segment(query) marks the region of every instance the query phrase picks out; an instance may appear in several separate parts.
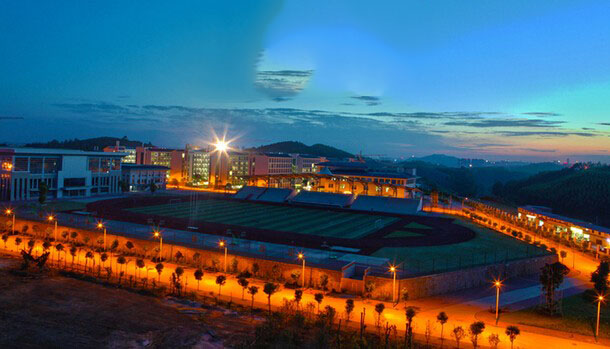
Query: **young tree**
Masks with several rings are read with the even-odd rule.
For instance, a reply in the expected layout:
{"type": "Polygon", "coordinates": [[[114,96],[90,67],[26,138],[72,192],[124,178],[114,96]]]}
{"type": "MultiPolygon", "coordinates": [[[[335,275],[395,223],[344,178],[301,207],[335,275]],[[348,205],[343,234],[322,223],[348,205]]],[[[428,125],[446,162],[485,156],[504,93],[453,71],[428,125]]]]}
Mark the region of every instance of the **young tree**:
{"type": "Polygon", "coordinates": [[[408,307],[405,309],[406,327],[406,332],[405,341],[406,341],[409,348],[413,347],[412,346],[413,332],[413,320],[417,313],[417,312],[416,308],[412,307],[408,307]]]}
{"type": "Polygon", "coordinates": [[[496,349],[497,349],[500,342],[500,339],[498,334],[490,334],[488,337],[488,341],[490,345],[491,348],[496,349]]]}
{"type": "Polygon", "coordinates": [[[123,271],[123,267],[125,264],[127,262],[125,257],[121,255],[121,256],[118,257],[116,261],[120,266],[119,267],[118,273],[119,277],[119,283],[120,285],[121,277],[124,273],[123,271]]]}
{"type": "Polygon", "coordinates": [[[7,241],[9,237],[10,236],[6,233],[1,236],[3,237],[1,237],[4,244],[4,247],[6,250],[7,246],[7,241]]]}
{"type": "Polygon", "coordinates": [[[242,277],[238,278],[238,283],[242,288],[242,300],[244,299],[245,295],[245,291],[247,288],[249,284],[249,281],[245,278],[242,277]]]}
{"type": "Polygon", "coordinates": [[[508,326],[506,329],[505,334],[509,337],[511,344],[511,349],[513,348],[513,343],[516,338],[520,333],[520,329],[516,326],[508,326]]]}
{"type": "Polygon", "coordinates": [[[74,260],[76,256],[78,249],[74,246],[72,246],[69,250],[70,253],[72,258],[71,264],[72,266],[72,270],[74,267],[74,260]]]}
{"type": "Polygon", "coordinates": [[[564,260],[567,256],[567,252],[565,250],[561,250],[563,251],[560,251],[560,255],[562,262],[560,263],[564,264],[564,260]]]}
{"type": "Polygon", "coordinates": [[[474,349],[478,347],[478,336],[483,332],[485,328],[485,324],[481,321],[477,321],[472,323],[469,327],[469,332],[474,349]]]}
{"type": "Polygon", "coordinates": [[[104,267],[105,267],[105,263],[108,258],[108,254],[104,252],[100,256],[100,260],[103,265],[104,263],[104,267]]]}
{"type": "Polygon", "coordinates": [[[134,245],[131,241],[127,241],[125,244],[125,246],[128,250],[129,254],[134,247],[134,245]]]}
{"type": "Polygon", "coordinates": [[[15,239],[15,243],[17,247],[17,249],[18,251],[22,242],[22,239],[20,237],[16,237],[15,239]]]}
{"type": "Polygon", "coordinates": [[[443,334],[444,328],[444,324],[446,324],[448,320],[448,317],[446,313],[444,312],[439,312],[439,314],[437,316],[437,323],[438,321],[441,325],[441,332],[440,336],[441,342],[441,347],[444,340],[443,334]]]}
{"type": "Polygon", "coordinates": [[[89,259],[93,259],[94,256],[92,252],[91,251],[87,251],[85,255],[85,272],[87,272],[88,261],[89,259]]]}
{"type": "Polygon", "coordinates": [[[569,270],[566,266],[558,262],[547,264],[541,269],[540,280],[542,287],[542,291],[545,297],[545,306],[546,310],[549,314],[554,315],[557,309],[557,302],[555,299],[555,290],[560,286],[564,279],[564,276],[568,274],[569,270]]]}
{"type": "Polygon", "coordinates": [[[222,275],[218,275],[216,278],[216,283],[219,287],[218,295],[220,296],[221,294],[221,288],[226,282],[226,276],[222,275]]]}
{"type": "Polygon", "coordinates": [[[461,326],[457,326],[456,328],[455,326],[452,332],[452,335],[454,338],[455,339],[457,348],[460,348],[460,343],[463,338],[464,338],[465,334],[465,332],[461,326]]]}
{"type": "Polygon", "coordinates": [[[268,300],[269,314],[271,314],[271,308],[270,299],[273,294],[278,290],[278,285],[270,282],[266,282],[268,283],[265,283],[263,291],[266,295],[267,293],[268,300]]]}
{"type": "Polygon", "coordinates": [[[296,289],[294,293],[294,298],[297,308],[298,311],[299,307],[299,306],[302,299],[303,292],[304,291],[300,289],[296,289]]]}
{"type": "Polygon", "coordinates": [[[409,299],[409,293],[407,288],[403,288],[401,291],[401,295],[400,295],[404,303],[404,307],[406,310],[407,306],[407,302],[409,299]]]}
{"type": "Polygon", "coordinates": [[[251,311],[253,311],[254,297],[258,292],[258,287],[253,285],[248,288],[248,292],[251,296],[251,311]]]}
{"type": "Polygon", "coordinates": [[[382,314],[385,308],[385,306],[383,303],[379,303],[375,305],[375,312],[377,313],[376,318],[376,325],[379,331],[381,324],[382,314]]]}
{"type": "Polygon", "coordinates": [[[194,273],[194,276],[198,283],[197,291],[198,290],[199,292],[200,281],[202,280],[204,273],[202,270],[203,269],[198,268],[194,273]]]}
{"type": "MultiPolygon", "coordinates": [[[[64,249],[64,246],[62,244],[58,243],[59,244],[56,244],[55,248],[57,252],[57,257],[58,265],[59,267],[60,257],[60,251],[61,253],[64,249]]],[[[64,267],[65,269],[65,265],[64,263],[64,267]]]]}
{"type": "Polygon", "coordinates": [[[324,298],[324,295],[321,293],[316,293],[314,296],[315,301],[318,303],[318,313],[320,312],[319,308],[324,298]]]}
{"type": "Polygon", "coordinates": [[[260,269],[260,267],[258,263],[253,263],[252,268],[252,273],[254,276],[258,276],[257,275],[260,269]]]}
{"type": "Polygon", "coordinates": [[[351,313],[352,313],[355,307],[353,299],[347,299],[346,302],[345,306],[346,320],[349,323],[351,317],[351,313]]]}
{"type": "Polygon", "coordinates": [[[73,243],[74,243],[77,237],[78,237],[78,233],[75,231],[74,231],[70,233],[70,236],[73,243]]]}
{"type": "Polygon", "coordinates": [[[138,272],[138,278],[142,277],[141,276],[141,269],[145,268],[146,265],[143,259],[139,258],[136,261],[136,265],[138,272]]]}
{"type": "Polygon", "coordinates": [[[591,275],[591,280],[594,284],[594,289],[598,295],[604,295],[608,293],[608,276],[610,272],[610,263],[607,261],[601,261],[597,268],[591,275]]]}
{"type": "Polygon", "coordinates": [[[164,265],[161,263],[157,263],[155,267],[156,270],[158,274],[158,282],[160,282],[160,278],[163,270],[164,269],[164,265]]]}
{"type": "Polygon", "coordinates": [[[42,245],[43,250],[44,252],[48,252],[49,251],[51,247],[51,243],[48,241],[44,241],[42,245]]]}
{"type": "MultiPolygon", "coordinates": [[[[180,279],[184,273],[184,269],[182,267],[178,266],[175,270],[175,273],[177,277],[178,285],[180,285],[180,279]]],[[[185,291],[186,293],[186,288],[185,291]]]]}

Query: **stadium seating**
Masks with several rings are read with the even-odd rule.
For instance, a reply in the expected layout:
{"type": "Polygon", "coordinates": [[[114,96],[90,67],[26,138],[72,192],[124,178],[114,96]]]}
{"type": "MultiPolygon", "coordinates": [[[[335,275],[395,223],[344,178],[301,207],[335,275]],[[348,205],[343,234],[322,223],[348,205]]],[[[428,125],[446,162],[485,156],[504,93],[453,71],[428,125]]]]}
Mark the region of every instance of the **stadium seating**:
{"type": "Polygon", "coordinates": [[[254,200],[260,196],[266,189],[266,188],[250,186],[245,186],[237,192],[233,197],[236,199],[249,200],[254,200]]]}
{"type": "Polygon", "coordinates": [[[355,195],[347,194],[339,194],[319,192],[306,191],[302,191],[292,199],[291,198],[291,202],[305,204],[320,206],[345,207],[349,206],[353,201],[355,195]]]}
{"type": "Polygon", "coordinates": [[[420,199],[406,199],[385,197],[367,196],[362,195],[357,197],[350,207],[351,209],[372,212],[380,212],[400,214],[414,214],[421,210],[422,204],[420,199]]]}
{"type": "Polygon", "coordinates": [[[294,190],[290,189],[272,188],[267,188],[266,190],[253,200],[259,201],[272,202],[283,202],[287,200],[293,194],[294,190]]]}

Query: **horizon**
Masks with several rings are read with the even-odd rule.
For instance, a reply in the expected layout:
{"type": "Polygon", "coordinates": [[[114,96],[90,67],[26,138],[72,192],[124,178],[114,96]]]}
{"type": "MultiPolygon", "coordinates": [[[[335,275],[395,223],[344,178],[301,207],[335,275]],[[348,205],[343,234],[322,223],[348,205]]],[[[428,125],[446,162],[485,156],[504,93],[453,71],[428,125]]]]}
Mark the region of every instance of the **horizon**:
{"type": "Polygon", "coordinates": [[[0,87],[0,126],[25,131],[5,133],[1,142],[23,143],[92,138],[100,134],[113,134],[168,147],[207,143],[218,133],[234,140],[236,146],[253,147],[292,139],[307,144],[323,143],[352,153],[384,154],[391,158],[444,154],[461,158],[539,162],[572,160],[610,163],[610,67],[610,29],[607,25],[610,4],[601,1],[532,3],[524,1],[509,3],[472,2],[466,5],[442,1],[431,3],[397,2],[389,6],[358,2],[283,2],[219,4],[197,3],[170,4],[139,2],[100,5],[91,3],[39,4],[35,7],[20,2],[0,4],[1,46],[0,69],[4,82],[0,87]]]}

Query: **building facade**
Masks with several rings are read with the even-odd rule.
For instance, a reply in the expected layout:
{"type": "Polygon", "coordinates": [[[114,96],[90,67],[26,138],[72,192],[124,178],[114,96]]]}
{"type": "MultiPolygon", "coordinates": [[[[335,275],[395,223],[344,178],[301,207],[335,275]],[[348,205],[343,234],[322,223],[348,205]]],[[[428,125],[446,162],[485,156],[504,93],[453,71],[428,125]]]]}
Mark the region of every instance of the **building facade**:
{"type": "Polygon", "coordinates": [[[128,186],[130,191],[142,191],[149,190],[152,183],[154,183],[158,189],[162,190],[166,188],[167,180],[167,172],[169,168],[164,166],[152,165],[124,164],[122,166],[122,179],[128,186]]]}
{"type": "Polygon", "coordinates": [[[294,163],[293,169],[294,169],[293,173],[318,173],[319,169],[317,165],[319,163],[325,162],[327,158],[314,156],[313,155],[301,154],[290,154],[293,158],[293,165],[294,163]]]}
{"type": "Polygon", "coordinates": [[[246,183],[250,168],[250,154],[246,152],[232,151],[227,152],[213,151],[210,156],[210,186],[216,188],[237,188],[242,186],[246,183]]]}
{"type": "Polygon", "coordinates": [[[136,147],[136,164],[143,165],[151,165],[164,166],[169,168],[167,175],[169,183],[174,181],[183,182],[186,180],[185,161],[185,150],[179,149],[173,149],[153,147],[136,147]]]}
{"type": "Polygon", "coordinates": [[[187,177],[186,181],[195,185],[209,185],[210,169],[210,152],[206,149],[192,149],[187,144],[186,153],[186,175],[187,177]]]}
{"type": "Polygon", "coordinates": [[[48,198],[76,197],[84,197],[103,194],[112,194],[120,192],[121,166],[121,158],[127,154],[115,152],[89,152],[76,150],[54,149],[19,148],[5,148],[0,150],[0,200],[7,201],[29,200],[39,198],[41,183],[46,183],[48,198]]]}
{"type": "Polygon", "coordinates": [[[136,149],[134,148],[128,148],[124,146],[119,145],[119,141],[117,141],[115,146],[108,146],[103,148],[104,153],[105,152],[114,152],[123,153],[127,155],[123,157],[121,161],[124,163],[130,163],[135,164],[136,162],[136,149]]]}

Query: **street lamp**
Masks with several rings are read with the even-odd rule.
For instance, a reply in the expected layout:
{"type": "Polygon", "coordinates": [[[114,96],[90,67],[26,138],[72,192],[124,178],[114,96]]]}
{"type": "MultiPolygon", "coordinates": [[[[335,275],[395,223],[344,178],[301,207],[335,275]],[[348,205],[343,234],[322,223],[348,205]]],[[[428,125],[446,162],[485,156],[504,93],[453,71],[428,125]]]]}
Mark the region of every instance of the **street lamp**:
{"type": "Polygon", "coordinates": [[[54,241],[57,241],[57,218],[52,215],[49,215],[47,218],[49,222],[53,222],[54,220],[54,241]]]}
{"type": "Polygon", "coordinates": [[[104,225],[101,221],[97,223],[97,228],[99,229],[103,229],[103,243],[104,251],[106,251],[106,235],[107,231],[105,226],[104,225]]]}
{"type": "Polygon", "coordinates": [[[5,210],[6,215],[12,215],[12,235],[14,235],[15,231],[15,211],[9,208],[5,210]]]}
{"type": "Polygon", "coordinates": [[[161,261],[162,257],[162,247],[163,247],[162,243],[163,239],[162,238],[162,234],[158,231],[154,231],[153,233],[153,237],[155,238],[159,238],[160,243],[159,248],[159,262],[161,261]]]}
{"type": "Polygon", "coordinates": [[[597,318],[596,327],[596,339],[598,338],[599,334],[600,313],[601,308],[601,304],[604,300],[604,296],[603,295],[599,295],[598,298],[597,318]]]}
{"type": "Polygon", "coordinates": [[[303,253],[298,253],[298,258],[301,259],[302,259],[302,287],[305,288],[305,257],[303,253]]]}
{"type": "Polygon", "coordinates": [[[224,240],[220,240],[219,243],[219,245],[222,249],[224,246],[224,272],[226,275],[227,271],[227,245],[225,241],[224,240]]]}
{"type": "Polygon", "coordinates": [[[392,291],[393,297],[393,301],[396,305],[396,273],[397,269],[395,266],[391,265],[389,269],[389,271],[393,273],[393,293],[392,291]]]}
{"type": "Polygon", "coordinates": [[[503,284],[499,281],[497,279],[494,283],[494,287],[496,287],[496,315],[495,313],[496,325],[497,325],[499,317],[499,303],[500,289],[502,285],[503,284]]]}

